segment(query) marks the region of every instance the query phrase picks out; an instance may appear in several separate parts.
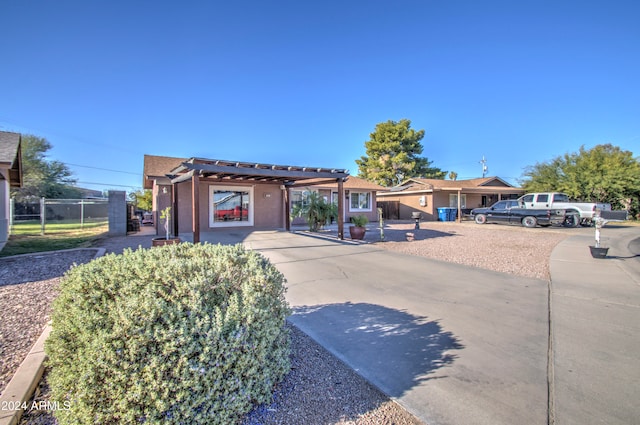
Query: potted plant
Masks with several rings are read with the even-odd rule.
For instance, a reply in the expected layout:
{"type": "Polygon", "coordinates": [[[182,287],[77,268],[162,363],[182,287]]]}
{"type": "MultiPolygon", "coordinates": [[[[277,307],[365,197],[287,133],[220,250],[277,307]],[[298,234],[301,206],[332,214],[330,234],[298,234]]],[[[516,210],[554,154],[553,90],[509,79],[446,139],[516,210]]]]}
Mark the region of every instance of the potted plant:
{"type": "Polygon", "coordinates": [[[354,225],[349,227],[351,239],[361,240],[364,238],[366,231],[365,225],[368,223],[367,217],[363,215],[359,215],[351,218],[351,223],[354,225]]]}
{"type": "Polygon", "coordinates": [[[152,239],[152,246],[161,246],[175,244],[179,243],[180,241],[179,237],[170,238],[171,207],[169,206],[162,210],[160,217],[164,222],[164,226],[166,233],[166,237],[160,237],[152,239]]]}

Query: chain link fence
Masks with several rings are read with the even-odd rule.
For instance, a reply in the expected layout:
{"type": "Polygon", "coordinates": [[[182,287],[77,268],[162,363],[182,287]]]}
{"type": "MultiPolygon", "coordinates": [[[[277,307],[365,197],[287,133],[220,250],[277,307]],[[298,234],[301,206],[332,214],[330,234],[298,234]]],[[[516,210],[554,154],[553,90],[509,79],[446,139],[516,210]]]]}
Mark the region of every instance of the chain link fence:
{"type": "Polygon", "coordinates": [[[41,235],[55,233],[61,233],[88,228],[108,225],[108,199],[48,199],[43,198],[33,202],[16,202],[11,198],[10,203],[10,234],[41,235]]]}

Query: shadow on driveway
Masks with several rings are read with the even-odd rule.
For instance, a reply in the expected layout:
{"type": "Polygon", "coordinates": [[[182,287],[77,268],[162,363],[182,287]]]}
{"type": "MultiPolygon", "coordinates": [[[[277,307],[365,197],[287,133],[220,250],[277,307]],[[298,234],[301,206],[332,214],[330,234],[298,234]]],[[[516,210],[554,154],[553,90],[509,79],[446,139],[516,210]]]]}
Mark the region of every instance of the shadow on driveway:
{"type": "Polygon", "coordinates": [[[458,356],[452,351],[465,348],[451,332],[445,332],[437,321],[430,321],[425,317],[418,317],[402,311],[368,303],[343,303],[312,306],[304,306],[296,308],[289,320],[326,347],[333,347],[333,353],[391,397],[399,397],[416,385],[431,379],[436,370],[452,364],[458,356]]]}
{"type": "MultiPolygon", "coordinates": [[[[444,237],[457,236],[457,234],[452,232],[447,232],[426,228],[415,229],[415,224],[400,223],[391,225],[385,224],[384,231],[384,241],[400,242],[407,240],[407,233],[412,233],[414,236],[414,240],[423,240],[444,237]]],[[[329,238],[338,241],[337,225],[330,225],[316,232],[311,232],[300,229],[296,233],[308,236],[329,238]]],[[[381,242],[382,240],[379,227],[376,227],[377,223],[373,223],[366,226],[366,231],[364,239],[365,242],[381,242]]],[[[344,229],[345,242],[350,243],[363,243],[360,241],[350,240],[349,225],[347,222],[344,229]]]]}

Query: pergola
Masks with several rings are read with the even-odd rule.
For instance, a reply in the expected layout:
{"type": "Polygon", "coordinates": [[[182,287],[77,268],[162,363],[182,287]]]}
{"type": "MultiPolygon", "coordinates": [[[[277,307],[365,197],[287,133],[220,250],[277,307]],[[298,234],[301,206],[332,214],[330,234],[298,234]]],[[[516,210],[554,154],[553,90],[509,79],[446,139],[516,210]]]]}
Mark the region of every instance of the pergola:
{"type": "Polygon", "coordinates": [[[170,180],[172,188],[172,203],[174,214],[174,232],[178,234],[178,184],[184,182],[191,181],[191,200],[193,242],[197,244],[200,240],[199,203],[201,181],[212,182],[253,182],[280,183],[280,187],[283,191],[283,200],[285,215],[285,230],[290,231],[291,221],[289,208],[290,188],[308,185],[311,180],[314,185],[326,183],[338,183],[338,237],[344,240],[344,181],[349,175],[348,171],[343,169],[318,168],[283,165],[278,165],[195,158],[191,158],[172,170],[167,176],[170,180]]]}

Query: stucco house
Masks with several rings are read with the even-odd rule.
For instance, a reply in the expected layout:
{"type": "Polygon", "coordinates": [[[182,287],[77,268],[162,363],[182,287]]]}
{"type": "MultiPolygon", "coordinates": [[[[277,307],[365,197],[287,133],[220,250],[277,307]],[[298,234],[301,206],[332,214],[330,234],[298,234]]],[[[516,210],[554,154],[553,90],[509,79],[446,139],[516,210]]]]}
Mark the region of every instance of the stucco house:
{"type": "Polygon", "coordinates": [[[10,220],[10,187],[22,187],[21,143],[21,135],[17,133],[0,131],[0,251],[8,240],[10,220]]]}
{"type": "Polygon", "coordinates": [[[344,181],[348,176],[348,170],[338,169],[267,164],[198,158],[181,158],[144,155],[143,188],[152,190],[154,221],[158,227],[159,212],[168,206],[172,207],[173,234],[192,233],[194,242],[199,242],[201,231],[212,231],[223,228],[239,227],[261,229],[290,229],[292,218],[290,214],[293,194],[311,184],[334,186],[340,214],[338,220],[338,237],[344,237],[345,195],[344,181]]]}
{"type": "Polygon", "coordinates": [[[387,218],[394,219],[412,219],[412,212],[420,212],[423,220],[432,221],[438,221],[438,207],[444,207],[455,208],[459,210],[456,216],[460,218],[466,212],[473,208],[491,205],[499,200],[506,199],[515,199],[524,194],[524,190],[514,186],[498,177],[486,177],[464,180],[450,180],[411,178],[385,192],[378,192],[378,206],[382,207],[387,218]]]}

